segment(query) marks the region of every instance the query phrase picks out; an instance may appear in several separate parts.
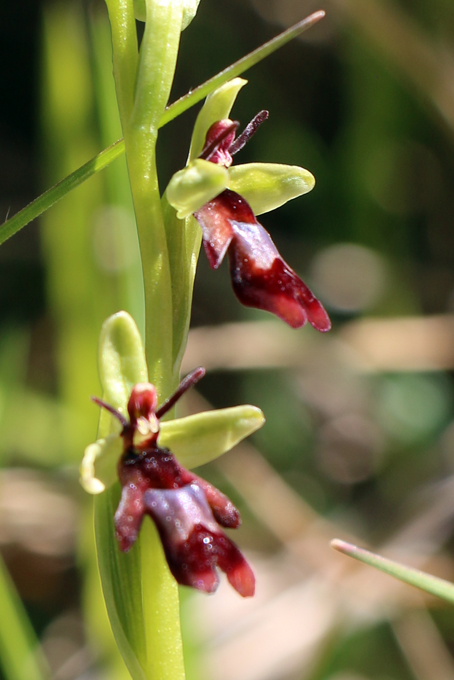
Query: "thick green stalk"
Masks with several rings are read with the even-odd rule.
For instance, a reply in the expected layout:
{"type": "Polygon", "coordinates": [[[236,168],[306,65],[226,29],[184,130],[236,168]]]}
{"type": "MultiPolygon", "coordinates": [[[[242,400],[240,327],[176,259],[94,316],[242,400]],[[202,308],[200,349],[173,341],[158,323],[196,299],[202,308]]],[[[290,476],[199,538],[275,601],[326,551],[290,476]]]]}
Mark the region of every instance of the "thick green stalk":
{"type": "MultiPolygon", "coordinates": [[[[125,140],[125,144],[143,265],[145,296],[145,314],[146,322],[145,337],[146,351],[151,380],[157,387],[161,397],[169,393],[174,386],[178,377],[173,375],[172,364],[172,301],[171,278],[165,230],[161,207],[156,165],[155,152],[158,128],[168,100],[177,58],[182,14],[182,3],[159,0],[147,0],[147,20],[141,47],[136,80],[135,92],[131,115],[125,115],[130,109],[131,101],[121,102],[131,94],[121,88],[122,79],[118,73],[119,84],[117,93],[125,140]]],[[[124,59],[127,66],[130,60],[124,59]]]]}
{"type": "Polygon", "coordinates": [[[133,103],[138,60],[138,46],[133,4],[132,0],[106,0],[111,27],[113,50],[113,65],[118,105],[121,119],[128,119],[131,114],[133,103]]]}
{"type": "MultiPolygon", "coordinates": [[[[156,385],[161,399],[169,394],[178,380],[178,374],[174,374],[172,358],[172,332],[173,318],[171,276],[165,229],[161,207],[155,159],[157,132],[169,95],[176,63],[182,16],[182,3],[177,1],[147,0],[147,20],[136,70],[132,74],[133,56],[137,48],[131,0],[107,0],[113,40],[114,74],[140,245],[144,279],[145,301],[145,330],[146,352],[150,381],[156,385]]],[[[137,650],[139,670],[132,663],[128,664],[133,677],[160,680],[183,680],[184,672],[179,616],[178,587],[168,568],[156,529],[151,523],[146,522],[137,545],[133,549],[139,557],[140,564],[135,563],[129,571],[126,562],[122,561],[123,589],[139,577],[141,586],[141,603],[137,602],[137,612],[145,638],[145,644],[140,644],[137,650]]],[[[123,636],[115,618],[116,612],[112,611],[113,622],[117,624],[116,634],[120,649],[125,639],[134,647],[134,636],[123,636]]],[[[98,525],[98,533],[108,530],[105,521],[98,525]]],[[[107,583],[104,587],[115,587],[114,583],[107,583]]]]}

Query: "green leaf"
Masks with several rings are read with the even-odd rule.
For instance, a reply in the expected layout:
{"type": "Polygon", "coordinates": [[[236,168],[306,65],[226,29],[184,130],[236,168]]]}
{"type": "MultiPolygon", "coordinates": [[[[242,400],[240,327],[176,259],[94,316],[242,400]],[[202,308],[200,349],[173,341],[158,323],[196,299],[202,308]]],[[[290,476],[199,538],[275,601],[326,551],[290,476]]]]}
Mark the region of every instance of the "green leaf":
{"type": "Polygon", "coordinates": [[[213,460],[229,450],[242,440],[265,424],[265,418],[261,410],[254,406],[244,405],[235,407],[204,412],[187,417],[161,423],[161,429],[159,439],[159,444],[170,449],[184,466],[190,468],[202,465],[213,460]]]}
{"type": "MultiPolygon", "coordinates": [[[[325,12],[318,11],[293,26],[239,60],[176,101],[166,109],[160,121],[159,126],[163,126],[199,102],[221,85],[244,72],[305,31],[325,16],[325,12]]],[[[120,139],[48,190],[4,223],[0,228],[0,245],[74,189],[96,173],[108,166],[111,162],[122,155],[125,149],[124,140],[120,139]]]]}
{"type": "Polygon", "coordinates": [[[3,243],[25,226],[39,216],[73,190],[79,186],[95,174],[105,168],[112,162],[123,154],[125,150],[124,140],[120,139],[107,148],[49,189],[1,225],[0,230],[0,244],[3,243]]]}
{"type": "Polygon", "coordinates": [[[268,163],[251,163],[230,167],[229,172],[228,188],[238,193],[246,199],[255,214],[259,215],[279,207],[292,199],[311,191],[315,184],[315,179],[309,171],[297,166],[268,163]]]}
{"type": "Polygon", "coordinates": [[[257,64],[290,41],[300,35],[311,27],[325,16],[325,12],[321,10],[312,14],[303,20],[297,23],[277,36],[243,57],[196,88],[176,101],[168,110],[172,109],[172,118],[175,118],[196,103],[213,92],[222,85],[240,75],[253,66],[257,64]]]}
{"type": "Polygon", "coordinates": [[[354,545],[338,539],[334,539],[331,543],[331,547],[344,554],[375,568],[400,580],[416,587],[430,594],[434,595],[454,604],[454,584],[416,569],[406,566],[354,545]]]}

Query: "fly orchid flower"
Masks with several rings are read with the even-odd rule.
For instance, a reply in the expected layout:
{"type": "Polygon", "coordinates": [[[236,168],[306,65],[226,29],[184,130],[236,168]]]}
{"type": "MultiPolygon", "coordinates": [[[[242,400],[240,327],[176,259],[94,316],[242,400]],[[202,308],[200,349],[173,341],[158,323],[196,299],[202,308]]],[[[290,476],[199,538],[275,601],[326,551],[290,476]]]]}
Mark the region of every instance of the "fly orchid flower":
{"type": "MultiPolygon", "coordinates": [[[[225,572],[231,585],[244,597],[254,595],[255,579],[250,566],[238,548],[220,528],[237,528],[240,524],[239,512],[228,498],[212,485],[183,466],[168,446],[172,447],[188,465],[199,465],[220,455],[263,424],[263,415],[257,407],[243,406],[204,413],[165,422],[160,422],[184,393],[205,375],[205,369],[199,368],[190,373],[180,384],[175,393],[159,406],[156,387],[147,381],[132,385],[126,407],[127,413],[94,396],[92,400],[120,424],[120,431],[87,447],[81,467],[81,483],[89,493],[100,493],[115,480],[112,469],[115,464],[121,487],[121,497],[114,520],[120,550],[127,552],[136,542],[145,514],[152,519],[159,533],[170,570],[178,583],[212,593],[218,586],[217,567],[225,572]]],[[[109,337],[119,336],[118,329],[129,334],[128,347],[137,341],[140,349],[121,361],[124,365],[140,353],[141,347],[137,329],[128,315],[121,313],[106,322],[109,332],[104,332],[105,364],[109,372],[119,353],[112,352],[109,337]]],[[[109,394],[115,397],[124,387],[124,380],[108,377],[105,381],[109,394]]],[[[144,371],[142,362],[141,374],[146,377],[144,371]]]]}
{"type": "MultiPolygon", "coordinates": [[[[240,136],[236,138],[238,123],[227,118],[215,121],[208,128],[204,144],[197,158],[191,161],[185,169],[175,174],[170,182],[166,193],[168,201],[177,211],[177,217],[184,218],[192,214],[201,227],[204,249],[212,268],[217,269],[228,252],[232,285],[237,298],[245,305],[272,312],[294,328],[302,327],[307,321],[318,330],[324,332],[331,328],[330,320],[323,306],[306,285],[281,257],[269,234],[257,220],[254,213],[265,212],[311,190],[315,183],[312,174],[302,168],[273,164],[247,164],[231,168],[233,156],[242,148],[268,116],[268,111],[261,111],[246,127],[240,136]]],[[[245,83],[240,78],[225,85],[229,87],[238,80],[237,89],[245,83]]],[[[218,96],[224,95],[220,87],[218,96]]]]}

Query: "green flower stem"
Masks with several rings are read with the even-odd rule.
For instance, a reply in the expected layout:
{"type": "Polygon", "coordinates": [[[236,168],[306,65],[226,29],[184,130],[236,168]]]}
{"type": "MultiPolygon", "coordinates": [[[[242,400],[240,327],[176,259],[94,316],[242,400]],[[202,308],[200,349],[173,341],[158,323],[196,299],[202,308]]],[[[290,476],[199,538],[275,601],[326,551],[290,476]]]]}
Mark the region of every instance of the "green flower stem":
{"type": "Polygon", "coordinates": [[[129,0],[106,0],[111,28],[113,49],[113,63],[118,105],[121,119],[126,121],[131,114],[133,105],[138,59],[138,46],[133,3],[129,0]]]}
{"type": "MultiPolygon", "coordinates": [[[[179,366],[175,372],[172,359],[173,315],[171,272],[155,162],[155,151],[158,129],[171,89],[178,50],[182,17],[182,1],[164,2],[157,0],[147,0],[147,19],[141,49],[134,106],[131,117],[124,129],[126,150],[139,237],[143,267],[145,296],[145,348],[150,380],[157,388],[161,399],[171,393],[178,383],[179,366]]],[[[147,677],[159,680],[183,680],[185,676],[181,636],[178,587],[168,568],[158,533],[154,525],[149,522],[143,525],[140,540],[142,575],[142,596],[147,655],[147,677]]]]}
{"type": "Polygon", "coordinates": [[[164,0],[146,0],[147,12],[147,20],[141,46],[133,112],[128,126],[132,129],[141,130],[144,138],[155,139],[163,115],[167,104],[174,76],[180,38],[183,8],[183,0],[164,0]]]}
{"type": "MultiPolygon", "coordinates": [[[[141,46],[134,99],[131,115],[126,117],[121,112],[129,110],[129,103],[123,104],[120,108],[132,192],[135,210],[143,266],[145,297],[145,344],[151,382],[155,385],[161,398],[171,392],[179,377],[174,375],[172,363],[172,294],[170,269],[165,230],[161,207],[155,159],[155,151],[158,128],[169,96],[176,64],[182,18],[182,3],[147,0],[147,20],[141,46]]],[[[130,97],[130,92],[121,90],[122,80],[119,63],[118,74],[117,98],[130,97]]],[[[125,69],[129,68],[129,61],[125,60],[125,69]]],[[[114,19],[118,22],[118,14],[114,14],[114,19]]],[[[116,48],[114,41],[114,64],[116,48]]]]}
{"type": "Polygon", "coordinates": [[[172,364],[172,296],[169,260],[163,218],[160,205],[159,189],[156,173],[154,151],[148,138],[147,145],[152,155],[148,162],[141,156],[135,158],[134,151],[142,154],[144,145],[140,145],[140,135],[136,131],[131,135],[132,143],[128,145],[129,135],[125,132],[128,164],[140,246],[144,281],[145,301],[145,342],[150,381],[156,386],[161,401],[171,392],[177,381],[173,381],[172,364]]]}
{"type": "MultiPolygon", "coordinates": [[[[159,123],[160,128],[202,100],[205,96],[230,79],[241,74],[302,33],[319,21],[325,14],[322,10],[311,15],[239,60],[176,101],[165,110],[159,123]]],[[[4,223],[0,228],[0,245],[74,189],[122,155],[125,150],[124,140],[120,139],[52,187],[4,223]]]]}
{"type": "MultiPolygon", "coordinates": [[[[146,7],[147,20],[141,46],[137,68],[132,75],[130,69],[133,59],[128,55],[137,48],[134,38],[127,47],[115,41],[128,41],[131,35],[128,26],[133,24],[133,6],[131,0],[108,0],[109,14],[112,25],[114,72],[141,253],[145,296],[145,346],[150,380],[157,388],[161,400],[170,393],[179,380],[172,361],[172,334],[173,317],[171,275],[165,228],[161,207],[156,165],[155,151],[158,129],[171,89],[178,50],[183,10],[181,1],[147,0],[146,7]],[[133,75],[134,94],[125,83],[133,75]]],[[[185,677],[180,627],[178,587],[168,568],[158,534],[154,526],[148,522],[144,526],[134,551],[140,562],[132,564],[130,570],[125,560],[120,568],[123,583],[117,585],[126,591],[138,578],[141,586],[141,597],[137,600],[137,614],[145,639],[136,641],[122,626],[115,625],[118,609],[113,609],[113,622],[119,646],[125,648],[125,660],[131,660],[128,644],[135,650],[140,672],[133,660],[128,665],[136,679],[181,680],[185,677]]],[[[109,530],[104,522],[98,528],[98,534],[109,530]]],[[[107,586],[116,586],[109,577],[107,586]]]]}

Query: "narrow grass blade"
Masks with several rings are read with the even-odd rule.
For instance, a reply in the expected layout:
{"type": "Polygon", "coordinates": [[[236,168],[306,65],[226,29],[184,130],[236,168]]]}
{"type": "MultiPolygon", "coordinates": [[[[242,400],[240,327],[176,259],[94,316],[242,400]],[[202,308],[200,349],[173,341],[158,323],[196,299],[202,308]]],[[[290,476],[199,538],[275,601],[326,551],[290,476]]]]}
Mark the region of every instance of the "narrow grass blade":
{"type": "Polygon", "coordinates": [[[411,567],[406,566],[354,545],[335,538],[331,543],[332,547],[342,553],[377,569],[404,582],[417,587],[430,594],[434,595],[454,604],[454,584],[411,567]]]}
{"type": "MultiPolygon", "coordinates": [[[[160,121],[159,128],[163,126],[199,102],[205,97],[228,80],[241,74],[311,27],[326,15],[324,11],[318,11],[285,31],[239,60],[176,101],[167,108],[160,121]]],[[[8,220],[0,227],[0,245],[74,189],[79,186],[93,175],[106,167],[124,153],[124,140],[120,139],[45,192],[8,220]]]]}
{"type": "Polygon", "coordinates": [[[213,91],[229,80],[243,73],[304,32],[314,25],[325,16],[325,12],[321,10],[312,14],[240,59],[225,69],[173,103],[165,112],[161,121],[161,126],[165,124],[185,111],[200,101],[213,91]]]}
{"type": "Polygon", "coordinates": [[[43,658],[39,658],[40,654],[40,647],[14,585],[0,557],[0,650],[1,668],[6,680],[44,680],[49,677],[43,658]]]}
{"type": "Polygon", "coordinates": [[[120,139],[107,148],[62,180],[50,188],[4,223],[0,228],[0,245],[16,233],[30,222],[39,216],[70,192],[98,172],[106,167],[114,160],[124,153],[124,140],[120,139]]]}

